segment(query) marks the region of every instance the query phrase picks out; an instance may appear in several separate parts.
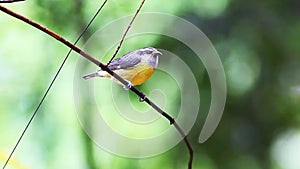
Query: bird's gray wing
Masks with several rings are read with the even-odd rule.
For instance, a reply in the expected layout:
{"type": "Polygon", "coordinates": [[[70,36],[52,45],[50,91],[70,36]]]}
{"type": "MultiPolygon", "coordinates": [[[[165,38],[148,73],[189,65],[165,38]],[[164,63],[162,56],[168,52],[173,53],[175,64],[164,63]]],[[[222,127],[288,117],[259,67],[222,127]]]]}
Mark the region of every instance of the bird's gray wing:
{"type": "Polygon", "coordinates": [[[124,69],[132,67],[136,65],[141,62],[141,58],[136,51],[132,51],[134,52],[130,52],[122,56],[121,57],[114,60],[108,65],[108,68],[112,70],[120,69],[124,69]]]}

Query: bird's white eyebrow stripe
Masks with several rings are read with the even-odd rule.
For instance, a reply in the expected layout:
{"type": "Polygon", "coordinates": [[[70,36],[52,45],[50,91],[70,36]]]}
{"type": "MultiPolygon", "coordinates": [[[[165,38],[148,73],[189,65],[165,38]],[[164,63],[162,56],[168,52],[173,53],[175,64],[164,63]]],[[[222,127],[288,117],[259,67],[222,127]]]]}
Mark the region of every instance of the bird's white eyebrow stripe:
{"type": "Polygon", "coordinates": [[[141,50],[137,51],[138,53],[138,54],[142,55],[146,54],[150,54],[154,51],[150,50],[146,49],[147,50],[141,50]]]}

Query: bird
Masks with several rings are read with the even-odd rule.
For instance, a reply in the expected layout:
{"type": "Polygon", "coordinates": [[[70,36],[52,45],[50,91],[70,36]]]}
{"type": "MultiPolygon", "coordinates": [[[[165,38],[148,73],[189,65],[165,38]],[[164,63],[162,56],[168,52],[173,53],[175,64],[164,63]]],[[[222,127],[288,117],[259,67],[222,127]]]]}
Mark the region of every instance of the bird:
{"type": "MultiPolygon", "coordinates": [[[[123,85],[124,89],[129,90],[130,86],[140,85],[147,81],[154,72],[158,65],[159,59],[159,55],[163,54],[153,47],[146,47],[141,49],[140,49],[129,52],[118,58],[111,61],[107,66],[112,71],[120,76],[128,82],[128,86],[124,86],[123,85]]],[[[102,77],[109,78],[111,79],[119,84],[121,84],[121,83],[105,71],[100,69],[96,72],[88,74],[82,77],[86,80],[89,79],[96,77],[102,77]]]]}

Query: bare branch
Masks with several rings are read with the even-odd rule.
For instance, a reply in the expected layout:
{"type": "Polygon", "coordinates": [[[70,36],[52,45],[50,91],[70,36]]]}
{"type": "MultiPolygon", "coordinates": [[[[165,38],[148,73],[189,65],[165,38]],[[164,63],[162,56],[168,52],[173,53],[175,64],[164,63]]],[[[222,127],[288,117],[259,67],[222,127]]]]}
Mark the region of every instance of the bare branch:
{"type": "Polygon", "coordinates": [[[186,135],[179,125],[175,122],[173,123],[175,124],[173,124],[177,130],[181,135],[187,147],[189,152],[189,157],[190,155],[188,165],[188,169],[192,169],[193,155],[193,150],[188,140],[186,135]]]}
{"type": "Polygon", "coordinates": [[[12,3],[22,1],[26,1],[24,0],[0,0],[0,3],[12,3]]]}
{"type": "MultiPolygon", "coordinates": [[[[71,53],[72,49],[70,49],[60,65],[56,73],[41,99],[38,104],[26,125],[23,130],[21,134],[13,148],[4,164],[3,169],[5,169],[13,154],[18,146],[24,135],[28,129],[29,126],[33,120],[45,99],[53,85],[58,76],[66,62],[69,57],[70,53],[71,53]]],[[[81,33],[77,39],[74,44],[75,45],[87,30],[88,28],[107,2],[107,0],[105,0],[101,5],[100,7],[94,15],[83,31],[81,33]]]]}
{"type": "Polygon", "coordinates": [[[131,26],[137,15],[141,9],[145,1],[146,0],[143,0],[137,10],[135,14],[129,24],[123,35],[117,48],[115,52],[107,64],[108,65],[110,64],[113,59],[114,59],[122,45],[123,42],[131,26]]]}

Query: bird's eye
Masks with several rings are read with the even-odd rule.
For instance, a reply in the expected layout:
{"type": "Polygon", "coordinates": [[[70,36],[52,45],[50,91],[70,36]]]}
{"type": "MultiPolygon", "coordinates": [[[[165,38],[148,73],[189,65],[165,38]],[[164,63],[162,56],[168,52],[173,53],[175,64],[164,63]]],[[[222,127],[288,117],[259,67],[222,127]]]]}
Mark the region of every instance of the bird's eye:
{"type": "Polygon", "coordinates": [[[146,50],[145,53],[147,54],[151,54],[153,52],[150,50],[146,50]]]}

